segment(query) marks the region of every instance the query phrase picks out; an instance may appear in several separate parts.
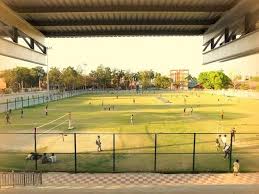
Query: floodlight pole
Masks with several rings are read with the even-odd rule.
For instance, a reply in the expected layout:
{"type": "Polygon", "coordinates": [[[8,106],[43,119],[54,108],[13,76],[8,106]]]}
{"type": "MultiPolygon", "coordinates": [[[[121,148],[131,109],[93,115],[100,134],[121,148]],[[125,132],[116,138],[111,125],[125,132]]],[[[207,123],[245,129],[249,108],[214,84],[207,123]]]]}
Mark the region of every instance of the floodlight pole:
{"type": "MultiPolygon", "coordinates": [[[[48,102],[50,97],[49,88],[49,70],[48,57],[48,52],[47,53],[46,51],[46,58],[47,72],[47,90],[48,102]]],[[[48,49],[50,48],[47,47],[47,52],[48,51],[48,49]]]]}
{"type": "Polygon", "coordinates": [[[46,58],[47,72],[47,90],[48,102],[50,99],[50,95],[49,80],[49,70],[48,55],[48,50],[53,48],[51,47],[46,47],[47,51],[46,49],[47,53],[46,51],[46,58]]]}

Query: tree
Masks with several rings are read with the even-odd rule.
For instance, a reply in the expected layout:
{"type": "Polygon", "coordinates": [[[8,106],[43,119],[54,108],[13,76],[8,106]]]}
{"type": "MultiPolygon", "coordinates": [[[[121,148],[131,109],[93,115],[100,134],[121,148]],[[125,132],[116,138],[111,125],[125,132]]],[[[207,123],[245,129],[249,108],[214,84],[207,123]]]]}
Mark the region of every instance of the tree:
{"type": "Polygon", "coordinates": [[[39,66],[37,67],[33,67],[35,68],[30,69],[31,78],[30,82],[31,80],[31,85],[34,87],[40,86],[38,87],[41,88],[41,83],[44,79],[46,75],[46,74],[43,68],[39,66]]]}
{"type": "Polygon", "coordinates": [[[64,69],[63,68],[62,75],[62,79],[61,79],[66,89],[70,90],[73,89],[73,90],[76,89],[77,84],[78,72],[72,67],[70,66],[68,67],[64,69]]]}
{"type": "Polygon", "coordinates": [[[219,89],[228,88],[231,83],[231,82],[230,78],[221,71],[211,71],[209,72],[204,72],[200,73],[199,77],[198,78],[198,82],[204,86],[205,88],[210,89],[219,89]]]}
{"type": "Polygon", "coordinates": [[[145,89],[152,86],[151,81],[153,77],[153,72],[149,71],[142,71],[140,72],[139,73],[139,78],[141,82],[143,89],[145,89]]]}
{"type": "Polygon", "coordinates": [[[166,89],[170,87],[171,83],[171,82],[170,78],[166,77],[167,76],[163,76],[159,73],[156,73],[155,77],[154,78],[154,83],[155,87],[160,88],[166,89]]]}
{"type": "Polygon", "coordinates": [[[56,88],[60,89],[62,85],[62,74],[60,70],[58,68],[54,67],[50,69],[49,72],[49,83],[51,88],[56,88]]]}

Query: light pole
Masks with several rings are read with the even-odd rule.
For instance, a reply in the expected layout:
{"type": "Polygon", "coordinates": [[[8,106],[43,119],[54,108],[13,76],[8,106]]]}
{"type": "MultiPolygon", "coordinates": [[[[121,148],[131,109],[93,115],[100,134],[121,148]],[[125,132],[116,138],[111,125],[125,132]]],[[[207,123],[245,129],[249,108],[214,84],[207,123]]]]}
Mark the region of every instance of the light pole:
{"type": "MultiPolygon", "coordinates": [[[[85,88],[84,88],[86,91],[86,83],[87,77],[86,79],[87,74],[87,70],[85,69],[85,88]]],[[[87,68],[87,64],[85,63],[82,65],[86,67],[85,68],[87,68]]]]}
{"type": "Polygon", "coordinates": [[[50,95],[49,80],[49,70],[48,55],[48,50],[53,48],[51,47],[46,47],[47,49],[46,61],[47,67],[47,90],[48,100],[50,99],[50,95]]]}

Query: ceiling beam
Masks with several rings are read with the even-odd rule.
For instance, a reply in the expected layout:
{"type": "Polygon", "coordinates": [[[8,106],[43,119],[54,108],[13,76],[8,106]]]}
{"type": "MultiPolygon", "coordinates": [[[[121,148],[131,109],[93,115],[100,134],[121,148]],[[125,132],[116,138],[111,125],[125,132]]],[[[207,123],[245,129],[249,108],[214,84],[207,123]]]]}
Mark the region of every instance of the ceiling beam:
{"type": "Polygon", "coordinates": [[[187,20],[178,20],[180,19],[172,20],[155,20],[157,19],[149,20],[151,19],[145,20],[146,19],[140,20],[126,20],[128,19],[119,20],[113,19],[115,20],[82,20],[76,19],[78,20],[61,20],[51,21],[31,20],[27,20],[29,23],[36,27],[45,26],[78,26],[99,25],[208,25],[208,26],[213,24],[218,20],[214,19],[196,20],[197,19],[187,20]]]}
{"type": "Polygon", "coordinates": [[[137,30],[133,31],[123,30],[114,30],[110,31],[78,31],[72,32],[64,31],[66,32],[58,31],[42,31],[43,34],[48,37],[97,37],[116,36],[163,36],[182,35],[201,35],[206,31],[204,30],[183,30],[179,31],[167,30],[137,30]]]}
{"type": "Polygon", "coordinates": [[[203,43],[205,44],[206,43],[223,31],[226,28],[232,25],[236,22],[243,18],[248,14],[252,14],[253,13],[258,14],[257,12],[259,9],[259,1],[257,0],[241,0],[239,3],[225,14],[213,25],[205,32],[204,37],[203,43]]]}
{"type": "Polygon", "coordinates": [[[18,13],[24,14],[43,13],[52,13],[83,12],[136,12],[224,12],[228,10],[232,7],[232,5],[228,6],[191,6],[188,5],[184,6],[132,6],[112,6],[84,7],[73,7],[69,6],[65,7],[26,7],[20,8],[16,7],[12,7],[12,9],[18,13]]]}
{"type": "Polygon", "coordinates": [[[0,21],[9,26],[14,27],[25,33],[27,35],[41,43],[44,44],[45,38],[43,34],[35,28],[22,18],[5,4],[1,1],[0,2],[0,21]]]}

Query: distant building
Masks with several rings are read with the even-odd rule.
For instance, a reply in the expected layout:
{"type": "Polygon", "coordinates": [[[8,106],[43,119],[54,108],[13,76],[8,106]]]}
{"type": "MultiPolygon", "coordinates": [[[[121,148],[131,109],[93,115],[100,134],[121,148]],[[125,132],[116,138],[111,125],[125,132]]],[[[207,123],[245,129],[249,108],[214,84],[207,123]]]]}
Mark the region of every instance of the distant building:
{"type": "Polygon", "coordinates": [[[189,70],[185,69],[179,69],[175,70],[171,70],[170,73],[170,77],[172,81],[171,84],[171,89],[175,89],[188,90],[188,82],[189,70]]]}
{"type": "Polygon", "coordinates": [[[0,78],[0,90],[6,89],[6,83],[4,79],[2,78],[0,78]]]}

